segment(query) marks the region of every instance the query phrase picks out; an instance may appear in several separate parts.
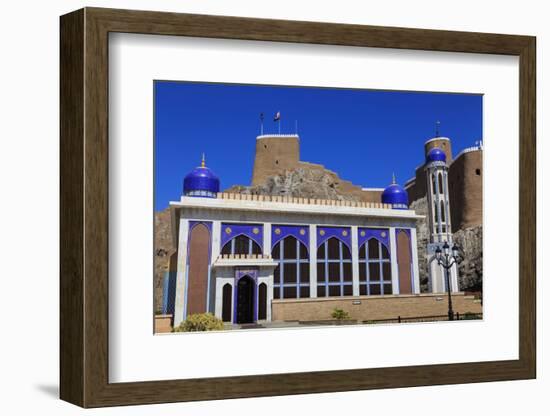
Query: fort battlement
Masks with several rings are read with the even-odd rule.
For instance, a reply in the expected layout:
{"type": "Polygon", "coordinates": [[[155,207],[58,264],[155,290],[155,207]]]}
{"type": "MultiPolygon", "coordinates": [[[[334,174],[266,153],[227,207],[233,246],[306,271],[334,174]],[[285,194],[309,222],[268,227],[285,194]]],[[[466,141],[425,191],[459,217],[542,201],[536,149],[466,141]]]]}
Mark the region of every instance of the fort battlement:
{"type": "Polygon", "coordinates": [[[270,138],[286,138],[284,137],[293,138],[298,138],[300,137],[296,134],[265,134],[257,136],[257,140],[261,139],[270,138]]]}
{"type": "Polygon", "coordinates": [[[388,209],[392,208],[390,204],[371,202],[340,200],[319,199],[311,198],[302,198],[282,196],[260,195],[243,194],[222,192],[217,194],[218,198],[223,199],[253,201],[278,202],[282,203],[303,204],[317,205],[346,207],[367,208],[388,209]]]}

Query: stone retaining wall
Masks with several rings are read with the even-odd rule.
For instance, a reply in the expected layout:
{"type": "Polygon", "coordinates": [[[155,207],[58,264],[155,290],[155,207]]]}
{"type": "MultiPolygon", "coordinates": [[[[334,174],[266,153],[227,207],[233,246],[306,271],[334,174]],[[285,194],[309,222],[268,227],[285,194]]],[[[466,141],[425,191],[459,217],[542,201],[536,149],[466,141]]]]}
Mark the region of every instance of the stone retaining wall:
{"type": "MultiPolygon", "coordinates": [[[[303,321],[330,320],[332,312],[335,308],[340,308],[349,313],[351,319],[355,319],[360,321],[390,319],[395,319],[399,316],[406,318],[425,316],[447,315],[448,309],[447,294],[399,295],[371,296],[362,296],[335,298],[317,298],[273,300],[272,307],[273,321],[303,321]]],[[[462,293],[452,294],[453,308],[455,313],[463,314],[467,312],[478,313],[482,312],[481,304],[474,300],[474,296],[467,296],[462,293]]]]}

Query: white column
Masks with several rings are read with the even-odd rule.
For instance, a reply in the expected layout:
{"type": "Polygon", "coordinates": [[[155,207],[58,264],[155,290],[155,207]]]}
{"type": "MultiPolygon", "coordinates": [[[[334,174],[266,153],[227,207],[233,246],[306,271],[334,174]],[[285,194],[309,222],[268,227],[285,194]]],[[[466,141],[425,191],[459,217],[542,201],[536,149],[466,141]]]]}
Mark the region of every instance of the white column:
{"type": "Polygon", "coordinates": [[[400,294],[399,287],[399,280],[397,258],[397,251],[396,234],[396,230],[393,226],[389,230],[390,234],[389,238],[390,244],[390,257],[391,263],[392,285],[392,294],[400,294]]]}
{"type": "Polygon", "coordinates": [[[215,295],[215,315],[217,318],[222,319],[223,301],[223,288],[224,284],[222,279],[217,277],[215,287],[216,290],[215,295]]]}
{"type": "Polygon", "coordinates": [[[442,267],[438,265],[437,260],[432,260],[428,266],[430,273],[429,275],[431,280],[432,290],[433,293],[445,293],[444,273],[442,271],[442,267]]]}
{"type": "Polygon", "coordinates": [[[267,286],[267,290],[266,303],[267,301],[266,310],[266,318],[267,322],[271,322],[272,320],[272,311],[273,289],[273,275],[270,275],[272,276],[268,279],[267,286]]]}
{"type": "Polygon", "coordinates": [[[459,291],[458,278],[458,268],[456,264],[449,270],[450,275],[451,287],[451,291],[453,292],[457,292],[459,291]]]}
{"type": "Polygon", "coordinates": [[[445,197],[444,195],[445,203],[446,214],[447,234],[447,238],[450,242],[451,239],[452,233],[451,225],[452,227],[451,220],[450,205],[449,198],[448,177],[448,170],[447,170],[443,172],[444,178],[444,185],[445,197]]]}
{"type": "Polygon", "coordinates": [[[436,235],[437,233],[436,212],[434,205],[435,197],[434,189],[435,179],[434,172],[432,168],[427,169],[428,185],[427,199],[428,209],[428,213],[429,217],[428,220],[428,225],[430,236],[429,240],[433,242],[437,241],[436,235]]]}
{"type": "Polygon", "coordinates": [[[258,281],[258,288],[261,283],[265,283],[267,291],[266,292],[266,321],[270,322],[272,318],[272,306],[271,308],[272,303],[273,295],[272,297],[273,289],[273,272],[274,268],[270,267],[261,267],[259,272],[258,281]]]}
{"type": "Polygon", "coordinates": [[[360,292],[359,287],[359,261],[358,232],[358,226],[351,226],[351,242],[352,248],[351,252],[352,258],[352,282],[353,296],[359,296],[360,292]]]}
{"type": "Polygon", "coordinates": [[[439,171],[434,169],[434,173],[436,181],[436,193],[435,200],[436,204],[437,220],[436,226],[437,228],[438,240],[436,241],[441,241],[442,227],[441,219],[442,219],[441,215],[440,192],[440,186],[439,179],[440,178],[439,171]]]}
{"type": "Polygon", "coordinates": [[[212,240],[211,253],[211,264],[213,264],[219,256],[221,251],[221,221],[212,221],[212,237],[211,242],[212,240]]]}
{"type": "Polygon", "coordinates": [[[187,264],[187,252],[189,224],[188,220],[180,217],[179,222],[178,251],[175,298],[174,317],[174,327],[178,326],[183,321],[185,306],[185,293],[186,289],[185,285],[187,264]]]}
{"type": "Polygon", "coordinates": [[[418,258],[417,247],[418,249],[417,240],[417,233],[416,228],[411,228],[411,241],[412,263],[412,267],[414,282],[413,293],[418,294],[420,293],[420,288],[419,269],[418,258]]]}
{"type": "Polygon", "coordinates": [[[270,256],[271,254],[271,238],[272,224],[270,223],[264,223],[263,228],[263,254],[266,255],[270,256]]]}
{"type": "Polygon", "coordinates": [[[310,298],[317,298],[317,256],[316,258],[317,250],[317,236],[316,232],[317,226],[312,223],[309,227],[309,250],[310,272],[310,298]]]}

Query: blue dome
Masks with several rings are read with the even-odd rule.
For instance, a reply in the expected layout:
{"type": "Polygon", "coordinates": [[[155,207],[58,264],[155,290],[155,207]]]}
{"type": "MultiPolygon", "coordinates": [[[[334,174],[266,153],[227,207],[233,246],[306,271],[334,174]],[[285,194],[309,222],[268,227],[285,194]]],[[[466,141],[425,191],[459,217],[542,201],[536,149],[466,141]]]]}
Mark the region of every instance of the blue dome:
{"type": "Polygon", "coordinates": [[[426,159],[427,162],[446,162],[446,156],[445,152],[440,149],[436,147],[433,147],[428,153],[426,159]]]}
{"type": "Polygon", "coordinates": [[[404,189],[394,181],[392,184],[385,188],[382,194],[382,203],[387,204],[391,204],[393,209],[408,209],[408,192],[404,189]]]}
{"type": "Polygon", "coordinates": [[[185,196],[210,197],[216,197],[216,195],[219,191],[220,187],[220,183],[219,178],[215,175],[213,171],[205,166],[204,157],[201,166],[194,169],[184,178],[183,190],[185,196]]]}

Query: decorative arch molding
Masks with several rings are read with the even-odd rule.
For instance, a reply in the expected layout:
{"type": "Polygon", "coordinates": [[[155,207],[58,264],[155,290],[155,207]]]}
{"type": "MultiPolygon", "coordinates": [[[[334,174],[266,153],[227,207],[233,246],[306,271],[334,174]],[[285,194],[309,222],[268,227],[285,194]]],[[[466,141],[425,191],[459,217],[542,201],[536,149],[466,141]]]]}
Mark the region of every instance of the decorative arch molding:
{"type": "Polygon", "coordinates": [[[244,235],[251,239],[259,245],[262,250],[263,248],[263,224],[254,224],[232,223],[221,223],[221,248],[229,241],[240,235],[244,235]]]}
{"type": "Polygon", "coordinates": [[[358,228],[358,246],[360,247],[372,238],[376,238],[379,241],[390,251],[389,234],[389,229],[381,228],[358,228]]]}
{"type": "Polygon", "coordinates": [[[278,225],[274,224],[271,228],[272,237],[271,240],[272,248],[281,240],[287,237],[292,236],[302,243],[309,249],[309,225],[278,225]]]}
{"type": "Polygon", "coordinates": [[[254,240],[245,234],[241,233],[230,239],[222,246],[220,250],[221,254],[243,254],[247,255],[252,254],[261,254],[262,250],[261,246],[254,240]]]}
{"type": "Polygon", "coordinates": [[[336,238],[344,243],[350,250],[352,249],[351,240],[351,227],[327,227],[317,226],[317,248],[332,237],[336,238]]]}
{"type": "MultiPolygon", "coordinates": [[[[196,226],[202,225],[206,227],[209,233],[209,237],[211,238],[212,232],[212,226],[213,226],[211,221],[189,221],[188,237],[188,241],[189,243],[187,249],[187,264],[189,264],[189,258],[191,242],[192,233],[196,226]]],[[[211,251],[211,247],[209,247],[208,258],[210,260],[211,251]]]]}

